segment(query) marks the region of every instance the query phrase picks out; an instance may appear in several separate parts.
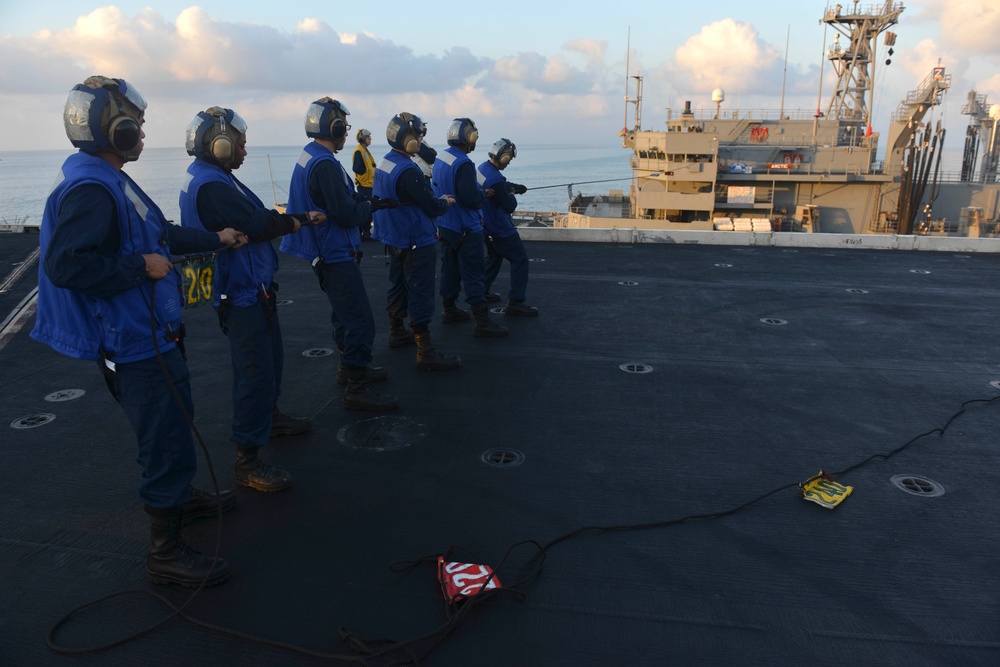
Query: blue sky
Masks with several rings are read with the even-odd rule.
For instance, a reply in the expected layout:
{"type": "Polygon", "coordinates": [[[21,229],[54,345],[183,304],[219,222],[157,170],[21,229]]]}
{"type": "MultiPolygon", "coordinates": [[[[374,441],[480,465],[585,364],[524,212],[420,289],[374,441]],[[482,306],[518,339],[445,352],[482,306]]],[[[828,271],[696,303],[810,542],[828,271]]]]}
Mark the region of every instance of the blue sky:
{"type": "MultiPolygon", "coordinates": [[[[237,109],[249,122],[251,145],[294,145],[304,142],[301,119],[311,99],[330,94],[352,109],[351,125],[368,127],[381,138],[388,118],[400,110],[413,111],[428,120],[431,143],[442,143],[449,119],[460,115],[474,117],[485,139],[506,136],[523,143],[613,144],[624,119],[625,65],[628,35],[631,31],[630,70],[644,74],[643,129],[662,128],[666,107],[689,101],[709,109],[711,89],[722,86],[728,94],[724,108],[779,108],[786,37],[790,32],[785,109],[816,109],[824,31],[819,21],[828,3],[813,0],[709,1],[698,3],[543,3],[512,0],[498,4],[423,2],[245,3],[235,12],[233,2],[120,2],[104,5],[83,2],[0,0],[0,75],[2,150],[68,148],[60,117],[67,90],[91,73],[125,77],[148,99],[147,146],[180,146],[187,121],[200,109],[217,104],[237,109]]],[[[905,3],[892,65],[876,71],[875,131],[885,131],[894,106],[941,60],[953,77],[946,105],[938,112],[950,128],[949,147],[959,149],[967,119],[959,111],[972,87],[1000,104],[1000,3],[983,0],[924,0],[905,3]]],[[[831,67],[825,67],[823,109],[832,90],[831,67]]]]}

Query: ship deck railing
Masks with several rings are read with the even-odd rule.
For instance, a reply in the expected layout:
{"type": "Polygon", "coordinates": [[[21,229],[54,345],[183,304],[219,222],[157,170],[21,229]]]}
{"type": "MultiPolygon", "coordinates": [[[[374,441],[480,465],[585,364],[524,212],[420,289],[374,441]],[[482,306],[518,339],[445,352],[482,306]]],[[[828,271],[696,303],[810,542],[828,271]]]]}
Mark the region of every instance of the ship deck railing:
{"type": "MultiPolygon", "coordinates": [[[[802,109],[782,111],[768,108],[730,109],[722,109],[717,113],[714,108],[708,109],[701,108],[686,114],[681,110],[667,108],[667,121],[689,120],[702,121],[710,120],[731,121],[748,120],[752,121],[807,120],[813,120],[817,118],[817,114],[815,110],[802,109]]],[[[821,121],[824,116],[820,116],[821,121]]]]}

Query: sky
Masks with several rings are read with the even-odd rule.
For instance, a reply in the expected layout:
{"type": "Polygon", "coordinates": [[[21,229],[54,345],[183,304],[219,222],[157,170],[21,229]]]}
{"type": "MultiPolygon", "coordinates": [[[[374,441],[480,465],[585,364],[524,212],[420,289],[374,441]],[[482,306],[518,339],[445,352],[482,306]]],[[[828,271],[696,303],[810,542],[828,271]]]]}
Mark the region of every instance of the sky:
{"type": "MultiPolygon", "coordinates": [[[[127,79],[147,98],[146,146],[182,146],[186,124],[197,112],[215,104],[235,109],[247,120],[249,145],[286,146],[304,144],[303,116],[310,101],[329,94],[351,109],[350,124],[371,129],[381,144],[389,117],[401,111],[415,112],[427,122],[431,145],[441,145],[451,118],[473,117],[485,142],[504,136],[525,144],[613,145],[625,121],[626,73],[643,75],[642,129],[663,129],[668,106],[678,109],[689,99],[694,108],[712,109],[711,90],[720,87],[727,91],[723,109],[779,109],[784,81],[784,110],[816,110],[824,47],[823,0],[705,0],[699,3],[544,3],[519,0],[482,4],[439,2],[305,2],[294,0],[273,3],[191,2],[117,2],[105,5],[78,0],[0,0],[0,151],[70,148],[61,123],[67,91],[92,73],[127,79]]],[[[987,95],[990,103],[1000,103],[1000,3],[994,0],[907,0],[890,66],[880,51],[875,74],[874,131],[885,132],[898,102],[940,62],[952,76],[952,88],[938,114],[950,129],[946,147],[961,149],[968,118],[960,113],[970,89],[987,95]]],[[[824,112],[836,80],[829,63],[822,70],[824,112]]]]}

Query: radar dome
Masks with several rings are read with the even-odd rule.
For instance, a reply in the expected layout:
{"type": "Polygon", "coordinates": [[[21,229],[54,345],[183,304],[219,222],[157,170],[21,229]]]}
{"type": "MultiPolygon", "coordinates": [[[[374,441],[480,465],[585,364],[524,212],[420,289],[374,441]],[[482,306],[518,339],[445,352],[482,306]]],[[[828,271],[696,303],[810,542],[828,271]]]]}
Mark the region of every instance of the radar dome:
{"type": "Polygon", "coordinates": [[[716,103],[720,103],[725,101],[725,91],[721,88],[717,88],[712,91],[711,98],[712,102],[716,103]]]}

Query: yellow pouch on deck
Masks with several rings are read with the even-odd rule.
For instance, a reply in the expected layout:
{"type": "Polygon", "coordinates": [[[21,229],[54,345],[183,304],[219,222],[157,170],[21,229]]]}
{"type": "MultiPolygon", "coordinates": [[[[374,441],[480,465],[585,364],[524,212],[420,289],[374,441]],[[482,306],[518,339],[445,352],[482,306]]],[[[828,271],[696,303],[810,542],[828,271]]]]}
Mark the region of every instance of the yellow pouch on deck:
{"type": "Polygon", "coordinates": [[[822,470],[817,475],[800,484],[804,499],[818,504],[828,509],[833,509],[846,499],[853,492],[853,487],[840,484],[827,477],[822,470]]]}

